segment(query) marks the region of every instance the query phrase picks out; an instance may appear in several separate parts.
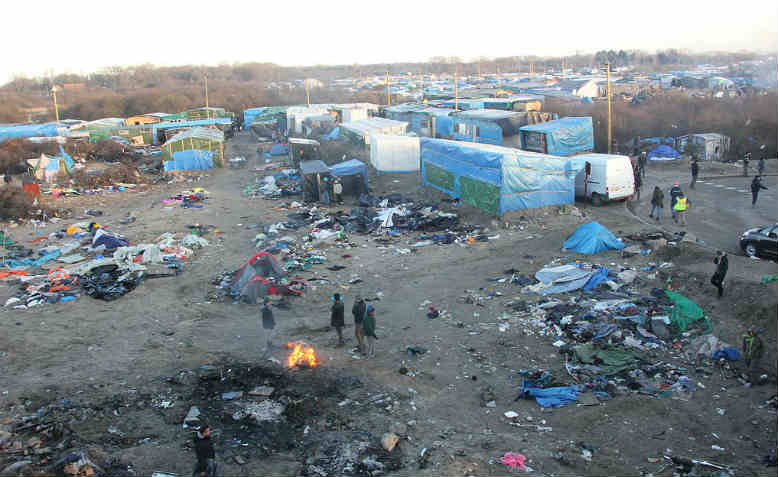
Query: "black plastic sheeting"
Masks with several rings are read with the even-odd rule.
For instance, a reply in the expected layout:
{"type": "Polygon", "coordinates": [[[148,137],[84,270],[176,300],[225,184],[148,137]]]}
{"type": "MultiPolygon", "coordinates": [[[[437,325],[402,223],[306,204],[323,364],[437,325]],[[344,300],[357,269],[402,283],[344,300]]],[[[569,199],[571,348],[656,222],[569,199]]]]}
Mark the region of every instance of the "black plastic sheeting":
{"type": "Polygon", "coordinates": [[[116,265],[104,265],[93,269],[88,273],[82,276],[82,285],[86,295],[107,301],[111,301],[121,297],[133,290],[145,279],[143,271],[129,271],[121,269],[116,265]]]}

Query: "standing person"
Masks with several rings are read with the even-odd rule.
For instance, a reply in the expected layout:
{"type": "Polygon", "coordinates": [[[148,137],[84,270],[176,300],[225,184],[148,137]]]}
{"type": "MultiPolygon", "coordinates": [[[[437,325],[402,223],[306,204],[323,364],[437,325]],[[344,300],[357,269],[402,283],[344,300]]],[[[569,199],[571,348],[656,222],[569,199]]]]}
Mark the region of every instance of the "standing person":
{"type": "Polygon", "coordinates": [[[695,183],[696,183],[699,171],[698,161],[695,159],[693,159],[691,165],[691,171],[692,179],[690,185],[690,189],[694,189],[695,187],[695,183]]]}
{"type": "Polygon", "coordinates": [[[742,345],[745,363],[747,368],[747,375],[749,383],[753,385],[758,382],[759,362],[763,353],[763,343],[761,339],[758,335],[757,330],[752,327],[750,327],[744,336],[742,345]]]}
{"type": "Polygon", "coordinates": [[[685,226],[687,225],[686,218],[686,214],[688,209],[691,205],[691,201],[683,194],[677,198],[673,207],[674,212],[675,210],[677,220],[676,223],[680,223],[680,225],[685,226]]]}
{"type": "Polygon", "coordinates": [[[644,178],[645,178],[647,162],[647,154],[646,152],[642,152],[640,156],[638,161],[640,165],[640,170],[643,177],[644,178]]]}
{"type": "Polygon", "coordinates": [[[354,304],[352,308],[352,314],[354,319],[355,331],[355,335],[357,342],[358,351],[361,353],[365,353],[364,340],[364,334],[363,323],[367,310],[367,305],[360,295],[356,295],[354,304]]]}
{"type": "Polygon", "coordinates": [[[678,181],[675,181],[672,188],[670,190],[670,203],[671,213],[673,220],[677,222],[677,215],[675,209],[675,204],[679,196],[683,196],[683,192],[679,185],[678,181]]]}
{"type": "Polygon", "coordinates": [[[9,173],[7,171],[4,175],[4,183],[6,184],[10,184],[12,181],[12,179],[9,173]]]}
{"type": "Polygon", "coordinates": [[[761,182],[761,176],[755,175],[753,180],[751,184],[752,202],[752,208],[754,208],[758,198],[759,191],[762,189],[767,190],[767,187],[763,186],[761,182]]]}
{"type": "Polygon", "coordinates": [[[652,207],[650,212],[649,217],[654,217],[654,213],[656,210],[656,221],[659,222],[662,214],[664,196],[663,192],[659,186],[655,186],[651,202],[652,207]]]}
{"type": "Polygon", "coordinates": [[[751,155],[751,153],[749,152],[745,154],[743,161],[743,176],[747,178],[748,172],[748,166],[751,155]]]}
{"type": "Polygon", "coordinates": [[[718,250],[714,259],[714,264],[717,264],[716,270],[711,278],[711,283],[718,288],[718,298],[723,297],[723,282],[728,270],[728,259],[726,253],[720,250],[718,250]]]}
{"type": "Polygon", "coordinates": [[[262,325],[266,335],[266,342],[265,353],[269,353],[272,344],[272,340],[274,333],[275,321],[269,297],[265,297],[263,301],[263,305],[261,309],[262,319],[262,325]]]}
{"type": "Polygon", "coordinates": [[[344,346],[343,331],[343,327],[345,326],[344,317],[344,306],[339,293],[334,293],[334,303],[331,308],[331,325],[336,329],[338,337],[338,347],[344,346]]]}
{"type": "Polygon", "coordinates": [[[759,160],[758,163],[758,171],[759,175],[762,175],[764,173],[765,165],[765,159],[763,155],[761,155],[759,160]]]}
{"type": "Polygon", "coordinates": [[[339,203],[343,202],[342,201],[342,196],[343,188],[340,179],[336,178],[333,185],[333,198],[334,202],[339,203]]]}
{"type": "Polygon", "coordinates": [[[192,476],[203,476],[214,477],[216,473],[215,452],[213,444],[210,437],[211,432],[210,428],[207,424],[203,424],[195,434],[193,440],[197,461],[193,471],[192,476]]]}
{"type": "Polygon", "coordinates": [[[635,200],[640,201],[640,196],[642,185],[642,176],[639,165],[638,163],[637,170],[633,172],[634,182],[635,196],[635,200]]]}
{"type": "Polygon", "coordinates": [[[372,305],[367,307],[367,311],[363,323],[364,333],[366,337],[368,345],[367,346],[367,356],[371,358],[375,357],[375,342],[377,339],[376,332],[375,309],[372,305]]]}

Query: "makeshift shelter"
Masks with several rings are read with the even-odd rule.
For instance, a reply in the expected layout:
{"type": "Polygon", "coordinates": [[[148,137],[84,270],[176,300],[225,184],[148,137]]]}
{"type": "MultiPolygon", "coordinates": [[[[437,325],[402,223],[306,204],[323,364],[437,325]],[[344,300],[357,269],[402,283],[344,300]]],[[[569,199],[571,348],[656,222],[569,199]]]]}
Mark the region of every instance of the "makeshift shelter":
{"type": "Polygon", "coordinates": [[[620,250],[625,248],[625,244],[618,240],[607,228],[596,222],[592,222],[579,226],[576,230],[564,243],[562,247],[563,250],[572,251],[584,254],[594,254],[606,250],[620,250]]]}
{"type": "Polygon", "coordinates": [[[0,142],[8,139],[34,137],[53,137],[58,135],[68,129],[56,123],[45,123],[43,124],[0,124],[0,142]]]}
{"type": "Polygon", "coordinates": [[[334,165],[329,168],[332,176],[340,179],[341,184],[343,188],[343,195],[351,195],[358,197],[369,191],[367,167],[363,162],[355,159],[351,159],[334,165]]]}
{"type": "Polygon", "coordinates": [[[343,137],[347,138],[356,144],[364,144],[369,145],[369,134],[405,135],[408,126],[407,122],[396,121],[388,119],[375,117],[367,119],[340,124],[339,132],[343,137]]]}
{"type": "Polygon", "coordinates": [[[213,168],[213,153],[209,151],[197,150],[188,150],[173,152],[173,160],[163,161],[164,171],[187,170],[209,170],[213,168]]]}
{"type": "Polygon", "coordinates": [[[328,114],[323,115],[309,116],[303,120],[303,131],[306,136],[326,136],[336,125],[336,118],[328,114]]]}
{"type": "Polygon", "coordinates": [[[383,135],[373,134],[370,138],[370,163],[378,172],[414,172],[420,170],[420,140],[416,137],[383,135]]]}
{"type": "Polygon", "coordinates": [[[320,160],[320,143],[315,140],[299,138],[289,138],[289,144],[288,153],[291,164],[295,168],[299,167],[301,161],[312,160],[320,160]]]}
{"type": "Polygon", "coordinates": [[[436,117],[435,126],[435,132],[437,136],[457,140],[515,147],[519,145],[519,132],[521,127],[530,124],[540,123],[551,120],[554,116],[550,113],[542,113],[533,111],[523,112],[483,109],[464,111],[446,116],[436,117]]]}
{"type": "Polygon", "coordinates": [[[267,154],[272,157],[273,156],[281,156],[290,154],[290,149],[286,144],[276,143],[271,146],[270,150],[267,154]]]}
{"type": "Polygon", "coordinates": [[[660,145],[651,150],[647,155],[647,159],[655,161],[663,161],[676,160],[680,158],[680,153],[670,146],[664,144],[660,144],[660,145]]]}
{"type": "Polygon", "coordinates": [[[252,108],[244,111],[244,129],[248,129],[258,137],[264,137],[268,138],[272,137],[273,132],[280,131],[286,131],[286,112],[289,106],[279,106],[277,107],[272,107],[252,108]]]}
{"type": "Polygon", "coordinates": [[[330,199],[332,195],[330,188],[331,181],[330,170],[324,162],[320,160],[311,160],[309,161],[302,161],[299,166],[300,172],[303,182],[303,200],[307,202],[318,201],[321,199],[327,199],[323,196],[325,191],[330,199]]]}
{"type": "Polygon", "coordinates": [[[163,156],[163,160],[173,160],[173,153],[182,151],[195,150],[209,151],[213,153],[212,157],[216,161],[221,161],[223,154],[223,150],[224,134],[220,130],[200,127],[193,127],[193,128],[182,131],[172,137],[162,146],[163,156]]]}
{"type": "Polygon", "coordinates": [[[233,275],[230,287],[230,296],[250,304],[257,304],[260,297],[276,294],[285,294],[292,293],[281,281],[286,274],[274,256],[268,252],[259,252],[253,256],[240,267],[233,275]]]}
{"type": "Polygon", "coordinates": [[[556,120],[534,125],[520,127],[521,149],[525,150],[562,156],[568,156],[579,153],[592,151],[594,147],[593,126],[592,117],[565,117],[556,120]]]}
{"type": "Polygon", "coordinates": [[[403,104],[384,108],[384,113],[388,119],[403,121],[408,123],[407,130],[415,133],[419,136],[428,137],[437,137],[436,130],[438,118],[450,115],[456,111],[453,109],[430,107],[422,104],[403,104]]]}
{"type": "Polygon", "coordinates": [[[480,209],[500,216],[509,211],[572,203],[574,199],[574,184],[577,171],[569,159],[554,156],[530,153],[516,149],[480,144],[425,138],[420,138],[422,182],[427,184],[480,209]]]}
{"type": "Polygon", "coordinates": [[[704,161],[713,160],[720,160],[725,157],[729,151],[731,142],[729,137],[718,133],[703,133],[688,136],[698,150],[697,158],[704,161]]]}
{"type": "Polygon", "coordinates": [[[40,158],[26,160],[33,170],[33,174],[37,180],[45,182],[51,182],[55,181],[57,176],[60,172],[69,174],[73,167],[74,163],[72,157],[67,154],[60,145],[60,154],[56,156],[41,154],[40,158]]]}
{"type": "Polygon", "coordinates": [[[290,107],[286,110],[286,122],[289,135],[296,134],[304,134],[303,123],[309,117],[319,117],[325,115],[327,115],[331,106],[325,105],[296,106],[290,107]]]}

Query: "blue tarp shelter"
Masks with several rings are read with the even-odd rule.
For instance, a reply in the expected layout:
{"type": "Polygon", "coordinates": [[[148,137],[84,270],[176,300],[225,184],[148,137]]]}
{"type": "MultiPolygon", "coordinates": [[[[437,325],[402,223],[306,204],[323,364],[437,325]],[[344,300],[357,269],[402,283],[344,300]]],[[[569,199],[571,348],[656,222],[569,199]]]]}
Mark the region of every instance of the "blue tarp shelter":
{"type": "Polygon", "coordinates": [[[433,187],[480,209],[500,216],[509,211],[572,203],[574,199],[574,181],[578,171],[567,158],[526,152],[517,149],[481,144],[426,138],[420,138],[422,180],[425,185],[433,187]]]}
{"type": "Polygon", "coordinates": [[[276,143],[271,147],[270,152],[269,151],[270,156],[277,156],[286,155],[289,153],[289,149],[287,145],[276,143]]]}
{"type": "Polygon", "coordinates": [[[0,142],[8,139],[34,137],[53,137],[59,135],[57,123],[46,123],[42,124],[0,124],[0,142]]]}
{"type": "Polygon", "coordinates": [[[192,150],[179,151],[173,153],[173,159],[168,161],[163,161],[164,171],[185,170],[208,170],[213,168],[213,152],[194,149],[192,150]]]}
{"type": "MultiPolygon", "coordinates": [[[[334,165],[330,167],[331,175],[334,177],[344,177],[361,175],[361,181],[364,186],[364,192],[367,192],[368,188],[368,181],[367,166],[362,162],[355,159],[351,159],[334,165]]],[[[346,192],[347,187],[344,186],[344,192],[346,192]]]]}
{"type": "Polygon", "coordinates": [[[663,144],[658,146],[652,150],[646,155],[649,160],[675,160],[680,158],[680,153],[670,146],[663,144]]]}
{"type": "Polygon", "coordinates": [[[538,124],[520,127],[521,149],[548,154],[567,156],[584,152],[593,151],[594,145],[592,117],[566,117],[538,124]]]}
{"type": "Polygon", "coordinates": [[[592,222],[579,226],[576,230],[564,243],[562,247],[563,250],[572,251],[585,254],[592,254],[611,249],[618,250],[625,248],[625,244],[619,241],[607,228],[596,222],[592,222]]]}
{"type": "Polygon", "coordinates": [[[339,127],[336,127],[327,135],[322,139],[327,140],[335,140],[339,139],[339,135],[340,129],[339,127]]]}

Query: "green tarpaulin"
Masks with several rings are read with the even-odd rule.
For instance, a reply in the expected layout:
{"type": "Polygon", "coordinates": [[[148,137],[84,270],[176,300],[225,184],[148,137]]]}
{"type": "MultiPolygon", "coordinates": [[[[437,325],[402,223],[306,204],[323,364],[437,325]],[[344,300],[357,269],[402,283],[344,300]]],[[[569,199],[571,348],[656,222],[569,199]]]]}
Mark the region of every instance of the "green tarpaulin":
{"type": "Polygon", "coordinates": [[[638,350],[629,349],[618,346],[597,346],[591,343],[574,347],[575,357],[582,363],[595,365],[600,368],[599,375],[608,376],[614,375],[626,370],[631,370],[638,366],[641,361],[648,361],[647,356],[638,350]]]}
{"type": "Polygon", "coordinates": [[[675,304],[670,312],[670,321],[676,326],[679,333],[684,332],[689,325],[703,319],[707,327],[711,326],[705,315],[703,309],[698,306],[695,302],[684,296],[665,289],[666,296],[675,304]]]}

